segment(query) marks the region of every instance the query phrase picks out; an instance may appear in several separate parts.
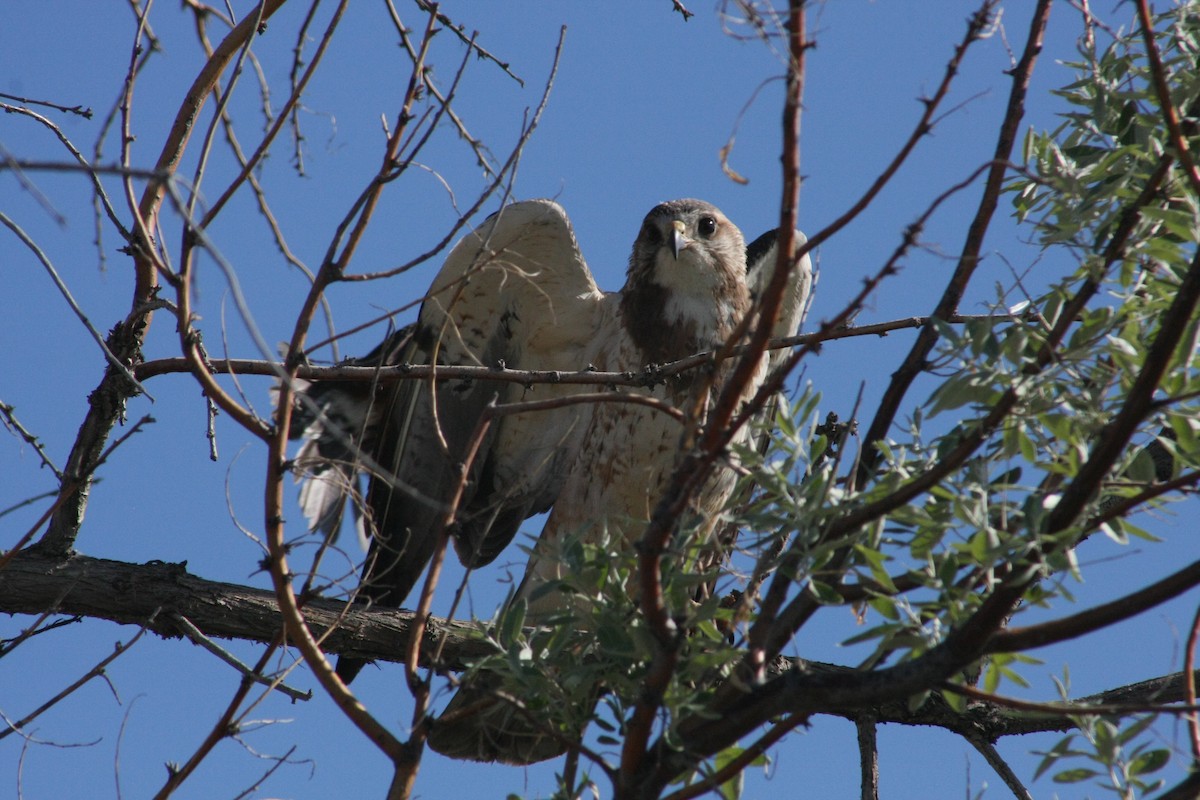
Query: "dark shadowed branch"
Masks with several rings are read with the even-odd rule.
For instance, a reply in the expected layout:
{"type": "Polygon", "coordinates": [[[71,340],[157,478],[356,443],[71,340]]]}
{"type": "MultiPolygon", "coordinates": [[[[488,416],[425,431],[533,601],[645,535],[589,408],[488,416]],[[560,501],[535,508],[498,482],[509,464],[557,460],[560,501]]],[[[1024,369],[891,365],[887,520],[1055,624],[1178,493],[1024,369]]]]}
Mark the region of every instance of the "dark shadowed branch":
{"type": "MultiPolygon", "coordinates": [[[[174,615],[184,616],[205,636],[275,645],[283,624],[273,591],[236,584],[206,580],[187,571],[186,565],[157,562],[137,564],[77,555],[63,560],[28,552],[16,555],[0,575],[0,613],[35,614],[48,610],[138,627],[167,639],[186,638],[174,615]]],[[[1072,705],[1044,706],[1037,716],[984,700],[959,713],[935,693],[919,708],[910,708],[907,697],[878,704],[878,722],[941,727],[959,733],[974,731],[993,741],[1000,737],[1071,729],[1070,715],[1085,712],[1089,706],[1165,709],[1187,700],[1185,674],[1178,672],[1077,699],[1072,705]]],[[[302,614],[326,651],[402,663],[407,659],[415,614],[406,610],[370,608],[342,601],[312,598],[303,603],[302,614]]],[[[872,674],[852,667],[811,661],[778,659],[771,669],[778,675],[756,692],[781,714],[796,706],[801,714],[826,713],[855,720],[861,713],[860,700],[846,689],[851,683],[877,684],[872,674]],[[823,695],[820,686],[838,690],[823,695]]],[[[477,624],[430,617],[424,627],[421,665],[443,670],[458,670],[495,652],[477,624]],[[430,653],[438,653],[437,664],[427,660],[430,653]]],[[[791,723],[771,734],[773,741],[803,719],[791,717],[791,723]]]]}

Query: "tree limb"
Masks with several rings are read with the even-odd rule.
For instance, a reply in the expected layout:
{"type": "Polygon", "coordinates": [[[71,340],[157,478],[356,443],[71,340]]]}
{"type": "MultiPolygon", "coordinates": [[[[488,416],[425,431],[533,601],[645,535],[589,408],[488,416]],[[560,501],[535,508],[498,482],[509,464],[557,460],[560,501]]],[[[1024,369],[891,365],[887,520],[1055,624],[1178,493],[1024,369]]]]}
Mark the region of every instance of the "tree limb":
{"type": "MultiPolygon", "coordinates": [[[[205,636],[272,643],[283,625],[273,590],[202,579],[188,572],[186,562],[178,564],[156,561],[139,564],[75,555],[62,559],[27,551],[15,555],[0,574],[0,612],[35,614],[53,608],[64,614],[76,614],[126,624],[143,625],[163,638],[178,638],[185,634],[174,621],[174,613],[184,616],[205,636]]],[[[413,617],[411,612],[389,609],[374,609],[330,599],[309,599],[302,610],[310,629],[324,640],[326,650],[367,658],[402,660],[413,617]]],[[[433,652],[441,640],[446,640],[441,666],[451,669],[463,667],[464,662],[491,653],[490,648],[475,637],[476,625],[432,619],[427,626],[424,651],[433,652]]]]}
{"type": "MultiPolygon", "coordinates": [[[[173,615],[183,615],[206,636],[271,644],[277,638],[282,622],[272,590],[204,579],[188,572],[185,565],[155,561],[139,564],[75,555],[62,560],[29,551],[16,554],[0,574],[0,613],[37,615],[48,610],[139,626],[167,639],[183,637],[173,615]]],[[[308,599],[302,610],[310,630],[323,637],[323,650],[401,663],[406,657],[415,614],[398,609],[374,609],[330,599],[308,599]]],[[[963,713],[955,710],[935,692],[919,708],[911,709],[907,698],[881,703],[871,709],[879,723],[933,726],[995,742],[1000,737],[1072,729],[1066,708],[1059,715],[1031,715],[988,702],[972,703],[963,713]]],[[[860,718],[866,703],[849,701],[845,695],[824,694],[814,687],[842,686],[868,678],[868,672],[842,665],[780,658],[773,665],[774,678],[754,692],[772,696],[770,703],[781,710],[803,704],[807,713],[830,714],[852,720],[860,718]]],[[[456,671],[494,651],[478,634],[479,624],[431,617],[426,626],[422,665],[456,671]],[[441,646],[438,664],[427,663],[427,655],[441,646]]],[[[1068,710],[1076,714],[1090,706],[1170,704],[1186,700],[1185,675],[1177,672],[1078,699],[1068,710]]]]}

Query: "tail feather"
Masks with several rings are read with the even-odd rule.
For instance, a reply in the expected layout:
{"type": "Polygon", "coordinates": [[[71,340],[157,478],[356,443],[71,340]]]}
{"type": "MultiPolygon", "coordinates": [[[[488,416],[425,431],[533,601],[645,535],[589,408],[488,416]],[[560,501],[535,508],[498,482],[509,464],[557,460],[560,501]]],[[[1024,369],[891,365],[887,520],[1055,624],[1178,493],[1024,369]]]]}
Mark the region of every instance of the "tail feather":
{"type": "Polygon", "coordinates": [[[349,685],[370,660],[342,655],[338,657],[335,667],[335,671],[344,684],[349,685]]]}
{"type": "MultiPolygon", "coordinates": [[[[339,532],[347,505],[354,509],[356,522],[361,521],[364,504],[359,478],[364,471],[364,462],[373,458],[379,420],[377,397],[379,386],[369,381],[325,380],[313,382],[298,381],[288,438],[303,440],[293,464],[295,478],[301,485],[299,502],[312,531],[319,531],[334,539],[339,532]]],[[[343,360],[342,366],[385,366],[395,362],[411,339],[413,327],[409,326],[390,335],[367,356],[343,360]]]]}
{"type": "Polygon", "coordinates": [[[498,676],[481,674],[462,686],[433,725],[428,740],[430,749],[454,759],[522,765],[535,763],[557,757],[566,752],[568,741],[578,740],[579,732],[555,731],[554,723],[536,718],[537,712],[524,707],[521,698],[502,695],[498,676]]]}

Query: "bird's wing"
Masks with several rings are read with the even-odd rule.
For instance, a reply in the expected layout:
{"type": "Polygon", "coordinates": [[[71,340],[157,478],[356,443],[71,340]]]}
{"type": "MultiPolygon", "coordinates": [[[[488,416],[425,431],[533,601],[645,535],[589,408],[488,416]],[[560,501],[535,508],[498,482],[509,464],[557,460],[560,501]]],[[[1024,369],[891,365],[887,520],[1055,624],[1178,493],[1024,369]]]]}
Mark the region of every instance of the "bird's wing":
{"type": "MultiPolygon", "coordinates": [[[[556,398],[576,389],[552,384],[520,385],[500,380],[398,380],[376,400],[379,404],[367,501],[371,544],[359,595],[392,607],[403,602],[430,559],[457,486],[466,480],[455,516],[455,546],[462,561],[470,567],[490,562],[511,540],[524,519],[549,507],[558,493],[567,464],[586,424],[587,406],[573,405],[543,412],[499,416],[492,421],[465,477],[459,471],[488,404],[556,398]]],[[[566,213],[552,201],[539,200],[510,204],[456,243],[426,296],[408,354],[408,363],[580,371],[587,366],[587,354],[603,315],[604,299],[582,257],[566,213]]],[[[347,680],[361,663],[343,657],[338,670],[347,680]]]]}
{"type": "MultiPolygon", "coordinates": [[[[793,268],[789,276],[789,281],[772,334],[773,338],[789,337],[797,333],[808,307],[813,281],[813,272],[810,258],[806,253],[793,268]]],[[[769,285],[778,262],[778,229],[774,229],[761,235],[747,246],[747,277],[753,299],[758,302],[769,285]]],[[[786,348],[772,351],[770,363],[773,369],[790,354],[786,348]]],[[[798,229],[794,234],[794,244],[797,249],[808,240],[798,229]]]]}
{"type": "MultiPolygon", "coordinates": [[[[617,317],[596,337],[595,364],[606,370],[633,370],[653,361],[678,359],[720,343],[730,335],[750,308],[742,234],[717,209],[701,201],[683,200],[660,205],[649,213],[634,245],[627,284],[619,299],[617,317]]],[[[673,417],[642,405],[613,402],[594,406],[586,435],[533,552],[517,594],[527,625],[561,625],[563,617],[576,612],[579,625],[587,626],[588,607],[596,598],[586,590],[563,590],[571,571],[562,556],[580,543],[596,543],[600,536],[609,536],[616,546],[633,550],[677,464],[684,427],[673,417]]],[[[554,698],[499,695],[497,677],[483,672],[468,676],[429,732],[428,746],[452,758],[525,764],[560,755],[588,722],[602,686],[571,680],[554,698]]],[[[734,486],[735,471],[719,465],[702,483],[687,514],[699,519],[698,539],[706,540],[734,486]]],[[[689,408],[710,394],[704,381],[686,376],[629,391],[677,408],[689,408]]],[[[752,395],[761,379],[761,370],[743,391],[752,395]]],[[[636,593],[635,580],[626,587],[636,593]]]]}
{"type": "MultiPolygon", "coordinates": [[[[299,502],[311,529],[333,540],[339,534],[346,506],[353,508],[360,541],[366,547],[365,531],[362,523],[363,496],[358,480],[364,470],[364,456],[377,434],[378,418],[376,397],[381,387],[377,381],[327,380],[312,382],[297,380],[289,438],[303,440],[291,467],[296,481],[301,484],[299,502]]],[[[410,325],[391,334],[366,356],[343,360],[341,366],[380,367],[405,363],[416,325],[410,325]]]]}
{"type": "MultiPolygon", "coordinates": [[[[813,271],[809,257],[806,253],[792,268],[779,311],[771,334],[772,338],[790,337],[797,334],[809,306],[813,280],[813,271]]],[[[753,301],[757,307],[771,281],[778,264],[778,229],[771,229],[754,240],[746,247],[747,280],[753,301]]],[[[727,524],[716,530],[716,546],[701,554],[695,567],[699,573],[709,571],[727,560],[735,545],[739,531],[737,525],[727,524]]],[[[737,441],[765,454],[770,444],[770,436],[762,427],[749,425],[742,428],[737,441]]],[[[778,368],[790,354],[790,349],[783,348],[770,351],[767,362],[769,371],[778,368]]],[[[782,397],[775,395],[760,412],[760,420],[773,421],[782,397]]],[[[705,582],[697,588],[697,600],[711,596],[717,587],[714,582],[705,582]]],[[[798,248],[807,241],[803,233],[796,230],[793,237],[794,246],[798,248]]],[[[722,509],[710,507],[709,512],[715,516],[722,509]]],[[[738,502],[743,502],[750,497],[748,488],[745,495],[738,502]]]]}
{"type": "MultiPolygon", "coordinates": [[[[434,282],[419,319],[427,354],[439,363],[575,372],[587,368],[595,339],[604,325],[605,302],[584,260],[565,211],[553,201],[537,200],[509,205],[457,245],[434,282]]],[[[488,563],[509,543],[524,518],[547,509],[557,496],[565,468],[586,427],[586,406],[577,405],[543,412],[508,415],[498,418],[490,428],[490,438],[475,460],[473,479],[461,510],[455,543],[461,560],[470,567],[488,563]]],[[[472,435],[484,406],[494,398],[501,402],[553,399],[579,390],[571,387],[478,381],[469,384],[453,381],[435,385],[439,411],[433,433],[464,442],[472,435]]]]}

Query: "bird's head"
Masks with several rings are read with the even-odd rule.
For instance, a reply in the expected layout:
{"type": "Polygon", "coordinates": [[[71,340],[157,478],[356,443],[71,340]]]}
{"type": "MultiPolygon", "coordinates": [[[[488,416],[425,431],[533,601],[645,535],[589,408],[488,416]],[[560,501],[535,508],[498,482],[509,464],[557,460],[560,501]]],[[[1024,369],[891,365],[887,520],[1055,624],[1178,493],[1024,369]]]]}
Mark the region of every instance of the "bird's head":
{"type": "Polygon", "coordinates": [[[716,207],[700,200],[684,199],[659,204],[646,215],[633,247],[622,302],[626,324],[649,359],[662,361],[685,356],[723,341],[748,309],[750,302],[746,279],[745,241],[739,229],[716,207]]]}
{"type": "Polygon", "coordinates": [[[662,203],[654,207],[646,216],[634,245],[629,268],[629,281],[649,281],[667,289],[687,294],[710,295],[713,290],[726,285],[731,278],[742,282],[745,275],[745,244],[740,230],[716,207],[700,200],[684,199],[662,203]]]}

